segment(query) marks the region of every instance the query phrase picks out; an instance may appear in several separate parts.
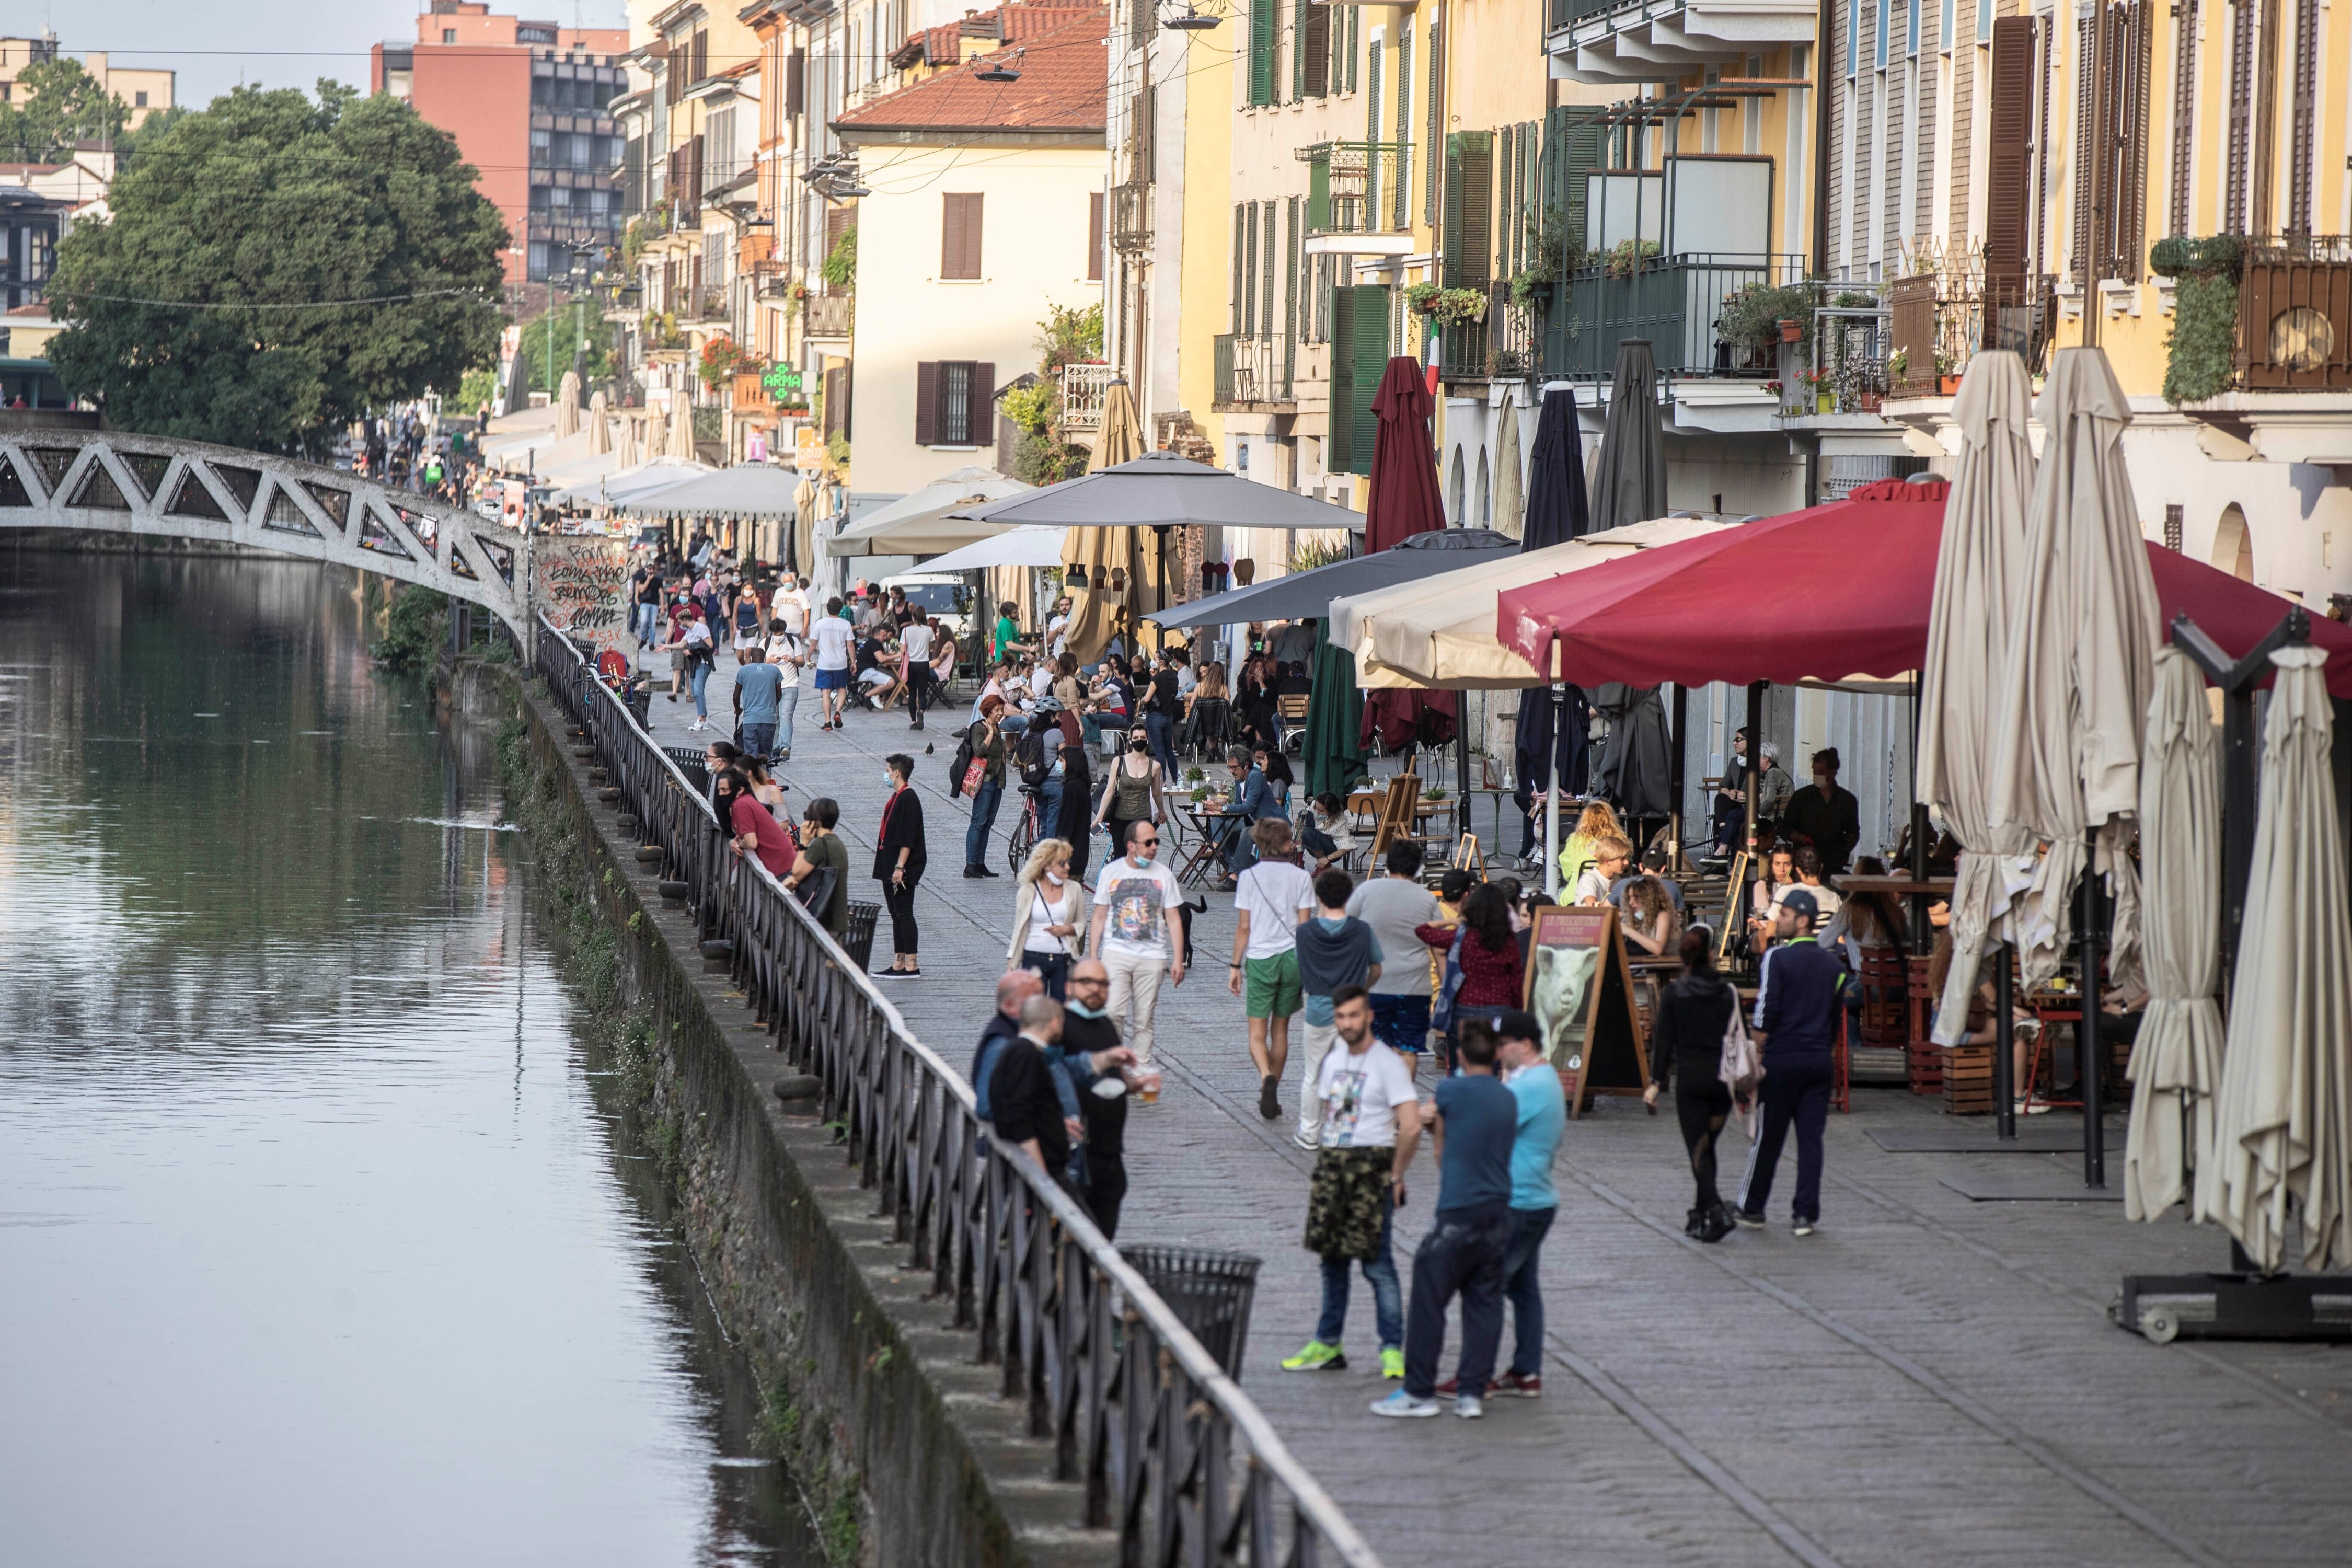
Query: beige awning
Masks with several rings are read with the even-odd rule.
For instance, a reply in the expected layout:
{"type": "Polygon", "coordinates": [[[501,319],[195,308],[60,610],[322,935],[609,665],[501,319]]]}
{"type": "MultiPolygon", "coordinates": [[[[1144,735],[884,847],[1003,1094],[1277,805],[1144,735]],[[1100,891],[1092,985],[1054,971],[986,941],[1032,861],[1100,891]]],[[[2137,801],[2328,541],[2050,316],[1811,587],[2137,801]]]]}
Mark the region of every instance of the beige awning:
{"type": "Polygon", "coordinates": [[[827,542],[829,552],[835,557],[886,555],[931,556],[1006,533],[1011,526],[954,520],[950,514],[977,503],[1004,499],[1034,488],[988,468],[967,465],[865,516],[827,542]]]}
{"type": "Polygon", "coordinates": [[[1416,688],[1459,690],[1518,689],[1541,684],[1543,678],[1522,657],[1502,646],[1496,637],[1498,596],[1504,590],[1586,568],[1641,550],[1690,539],[1733,524],[1709,519],[1669,519],[1648,521],[1445,574],[1440,585],[1411,584],[1335,601],[1330,607],[1332,641],[1354,653],[1360,685],[1368,688],[1416,688]]]}

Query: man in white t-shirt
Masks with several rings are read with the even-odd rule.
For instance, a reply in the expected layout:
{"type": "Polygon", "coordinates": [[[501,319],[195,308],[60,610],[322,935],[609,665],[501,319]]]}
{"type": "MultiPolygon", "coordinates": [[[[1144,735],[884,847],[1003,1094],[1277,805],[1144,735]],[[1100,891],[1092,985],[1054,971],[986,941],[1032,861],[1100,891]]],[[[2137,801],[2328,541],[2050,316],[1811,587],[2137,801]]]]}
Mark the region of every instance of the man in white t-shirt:
{"type": "Polygon", "coordinates": [[[1311,1184],[1305,1242],[1322,1260],[1322,1307],[1313,1339],[1281,1366],[1290,1372],[1343,1371],[1348,1366],[1341,1342],[1350,1289],[1349,1264],[1358,1262],[1372,1293],[1383,1378],[1404,1377],[1402,1300],[1391,1247],[1392,1211],[1405,1197],[1405,1178],[1418,1144],[1423,1120],[1412,1073],[1401,1057],[1374,1037],[1370,995],[1360,986],[1347,985],[1332,997],[1339,1047],[1327,1051],[1314,1081],[1321,1104],[1321,1136],[1311,1184]]]}
{"type": "Polygon", "coordinates": [[[789,759],[803,671],[810,652],[803,637],[790,629],[785,618],[772,618],[765,659],[778,669],[782,679],[779,694],[774,760],[779,763],[789,759]]]}
{"type": "Polygon", "coordinates": [[[808,631],[810,605],[793,573],[782,574],[780,584],[773,596],[771,607],[771,620],[783,622],[787,630],[795,637],[804,637],[808,631]]]}
{"type": "Polygon", "coordinates": [[[1266,817],[1252,826],[1259,859],[1237,879],[1234,905],[1237,920],[1230,981],[1232,993],[1244,997],[1250,1055],[1261,1076],[1260,1115],[1270,1121],[1282,1117],[1277,1090],[1287,1062],[1289,1021],[1303,1005],[1295,930],[1314,914],[1316,898],[1310,875],[1292,859],[1292,826],[1282,817],[1266,817]]]}
{"type": "Polygon", "coordinates": [[[1066,650],[1066,631],[1070,619],[1071,601],[1066,595],[1056,601],[1047,623],[1045,634],[1048,656],[1055,663],[1066,650]]]}
{"type": "Polygon", "coordinates": [[[924,729],[924,706],[930,685],[933,635],[927,619],[918,611],[909,615],[899,631],[900,672],[910,713],[910,730],[919,731],[924,729]]]}
{"type": "Polygon", "coordinates": [[[827,601],[825,616],[815,622],[809,637],[815,648],[814,684],[820,697],[824,730],[841,730],[850,679],[853,632],[849,622],[842,616],[842,601],[836,596],[827,601]]]}
{"type": "Polygon", "coordinates": [[[1181,984],[1185,972],[1182,900],[1174,872],[1153,860],[1159,842],[1158,827],[1146,818],[1127,825],[1126,854],[1104,866],[1095,889],[1090,950],[1103,960],[1109,973],[1108,1015],[1122,1024],[1122,1037],[1135,1054],[1139,1067],[1149,1068],[1152,1059],[1156,1010],[1163,970],[1171,984],[1181,984]]]}

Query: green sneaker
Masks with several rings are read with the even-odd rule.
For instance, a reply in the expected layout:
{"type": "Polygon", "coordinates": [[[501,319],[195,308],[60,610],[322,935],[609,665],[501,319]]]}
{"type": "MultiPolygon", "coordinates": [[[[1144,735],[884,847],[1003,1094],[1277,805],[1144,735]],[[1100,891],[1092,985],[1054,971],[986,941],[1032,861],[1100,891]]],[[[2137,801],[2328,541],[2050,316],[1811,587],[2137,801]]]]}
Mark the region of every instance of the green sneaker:
{"type": "Polygon", "coordinates": [[[1404,1357],[1401,1349],[1384,1348],[1381,1353],[1381,1375],[1384,1380],[1402,1380],[1406,1376],[1404,1357]]]}
{"type": "Polygon", "coordinates": [[[1310,1340],[1298,1353],[1281,1362],[1282,1370],[1291,1372],[1343,1371],[1347,1366],[1347,1359],[1340,1346],[1310,1340]]]}

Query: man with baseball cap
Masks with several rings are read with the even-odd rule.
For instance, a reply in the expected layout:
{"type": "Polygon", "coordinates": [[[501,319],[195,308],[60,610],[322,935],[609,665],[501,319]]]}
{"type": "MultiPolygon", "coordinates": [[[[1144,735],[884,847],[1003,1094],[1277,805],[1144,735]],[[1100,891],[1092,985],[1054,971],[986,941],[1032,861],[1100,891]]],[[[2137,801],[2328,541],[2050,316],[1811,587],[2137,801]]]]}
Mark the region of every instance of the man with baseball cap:
{"type": "Polygon", "coordinates": [[[1792,1121],[1798,1142],[1798,1176],[1793,1205],[1794,1236],[1811,1237],[1819,1219],[1823,1135],[1833,1076],[1833,1050],[1847,976],[1843,961],[1814,940],[1820,908],[1810,890],[1796,887],[1782,895],[1774,914],[1777,944],[1766,952],[1760,970],[1753,1025],[1765,1071],[1762,1090],[1764,1121],[1742,1192],[1738,1219],[1747,1227],[1761,1226],[1778,1160],[1792,1121]]]}

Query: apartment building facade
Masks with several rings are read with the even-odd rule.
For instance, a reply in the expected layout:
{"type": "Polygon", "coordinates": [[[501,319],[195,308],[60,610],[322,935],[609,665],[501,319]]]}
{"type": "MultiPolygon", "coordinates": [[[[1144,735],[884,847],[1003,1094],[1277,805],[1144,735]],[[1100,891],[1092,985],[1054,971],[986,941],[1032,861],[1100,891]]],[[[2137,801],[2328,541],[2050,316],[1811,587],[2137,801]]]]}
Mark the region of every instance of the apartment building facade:
{"type": "Polygon", "coordinates": [[[626,34],[619,29],[577,28],[495,13],[478,0],[436,0],[416,18],[414,40],[379,44],[371,50],[371,90],[404,99],[427,121],[450,132],[479,174],[479,188],[506,218],[509,237],[506,273],[511,283],[591,275],[620,236],[623,200],[612,172],[618,160],[619,140],[610,104],[625,90],[626,34]]]}
{"type": "MultiPolygon", "coordinates": [[[[176,72],[168,68],[117,67],[107,51],[86,51],[75,57],[102,89],[119,98],[129,111],[127,126],[136,130],[152,114],[175,106],[176,72]]],[[[23,89],[16,79],[26,67],[58,59],[61,50],[56,32],[46,29],[41,37],[0,37],[0,103],[21,103],[23,89]]]]}

